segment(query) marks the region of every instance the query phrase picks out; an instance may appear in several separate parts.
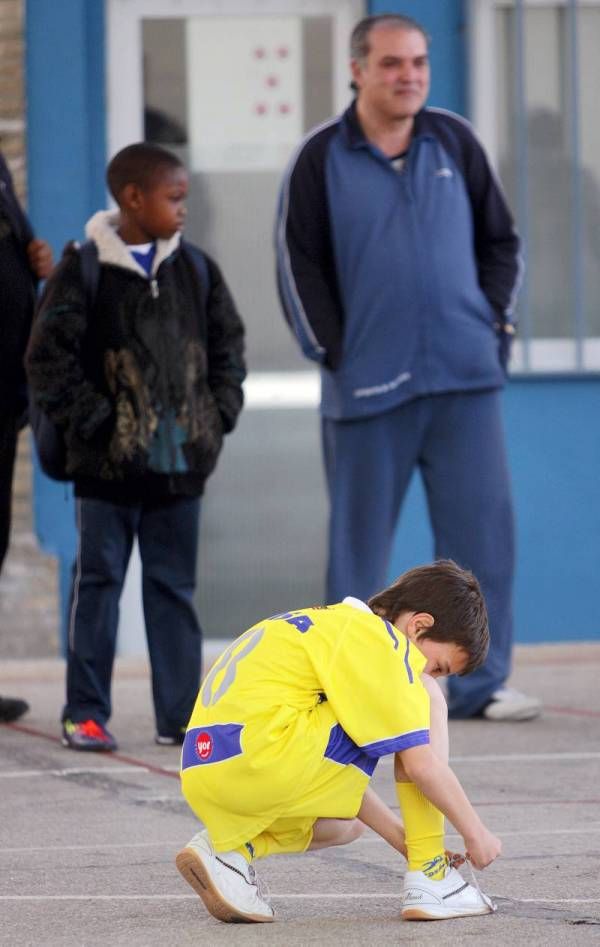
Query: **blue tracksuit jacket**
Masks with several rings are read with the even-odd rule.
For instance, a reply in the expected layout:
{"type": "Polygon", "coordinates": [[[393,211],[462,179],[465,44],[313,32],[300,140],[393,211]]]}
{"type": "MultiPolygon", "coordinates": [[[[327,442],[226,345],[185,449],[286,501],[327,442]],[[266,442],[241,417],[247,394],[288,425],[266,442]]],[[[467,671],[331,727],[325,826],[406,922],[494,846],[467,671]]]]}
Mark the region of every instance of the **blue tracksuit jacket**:
{"type": "Polygon", "coordinates": [[[322,363],[322,415],[336,420],[378,414],[416,397],[444,392],[491,389],[503,385],[507,337],[503,327],[509,322],[520,271],[518,238],[504,197],[483,150],[468,123],[456,114],[426,107],[416,116],[413,137],[401,172],[395,170],[389,159],[364,137],[353,103],[343,115],[319,127],[304,140],[287,169],[280,195],[276,233],[278,286],[285,315],[306,356],[322,363]]]}

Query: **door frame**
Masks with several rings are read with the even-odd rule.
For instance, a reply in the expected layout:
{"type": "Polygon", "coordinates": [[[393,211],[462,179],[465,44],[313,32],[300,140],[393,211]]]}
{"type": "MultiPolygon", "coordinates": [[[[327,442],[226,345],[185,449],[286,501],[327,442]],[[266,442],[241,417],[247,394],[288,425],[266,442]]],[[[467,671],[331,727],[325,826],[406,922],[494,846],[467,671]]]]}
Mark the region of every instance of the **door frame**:
{"type": "Polygon", "coordinates": [[[348,101],[349,67],[349,39],[352,28],[365,12],[366,4],[357,0],[107,0],[107,109],[108,121],[107,136],[108,150],[110,155],[133,141],[143,140],[143,92],[141,19],[171,19],[207,16],[307,16],[330,16],[333,22],[334,61],[333,66],[334,86],[333,91],[334,111],[339,112],[348,101]],[[123,89],[127,89],[127,95],[123,95],[123,89]]]}

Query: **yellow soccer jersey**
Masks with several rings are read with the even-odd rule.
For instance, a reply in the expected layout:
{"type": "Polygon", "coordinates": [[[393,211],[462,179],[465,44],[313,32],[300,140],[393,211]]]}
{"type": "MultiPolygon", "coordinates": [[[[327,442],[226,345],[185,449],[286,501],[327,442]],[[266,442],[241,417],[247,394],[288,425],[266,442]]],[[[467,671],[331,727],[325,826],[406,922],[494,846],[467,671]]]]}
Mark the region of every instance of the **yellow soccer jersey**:
{"type": "MultiPolygon", "coordinates": [[[[355,767],[362,794],[380,756],[429,742],[429,697],[419,678],[427,660],[394,626],[366,609],[343,603],[333,606],[311,608],[278,615],[260,622],[235,641],[219,658],[204,681],[189,724],[182,752],[182,777],[185,796],[211,830],[211,818],[218,809],[229,814],[228,842],[245,841],[294,807],[292,802],[322,783],[324,768],[355,767]]],[[[316,812],[315,816],[356,814],[357,804],[352,812],[316,812]]]]}

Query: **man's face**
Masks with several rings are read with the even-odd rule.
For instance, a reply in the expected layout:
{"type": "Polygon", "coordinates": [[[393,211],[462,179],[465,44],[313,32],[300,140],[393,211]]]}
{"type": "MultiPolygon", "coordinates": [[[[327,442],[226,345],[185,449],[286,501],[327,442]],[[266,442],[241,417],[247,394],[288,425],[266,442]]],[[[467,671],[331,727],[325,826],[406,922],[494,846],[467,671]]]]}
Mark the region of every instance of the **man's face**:
{"type": "Polygon", "coordinates": [[[357,86],[360,105],[375,115],[388,120],[395,120],[412,117],[422,108],[429,92],[430,72],[426,39],[420,31],[394,28],[375,27],[368,35],[369,53],[364,61],[352,60],[353,79],[357,86]]]}
{"type": "Polygon", "coordinates": [[[177,231],[182,229],[186,218],[186,201],[188,189],[188,175],[184,168],[174,168],[168,170],[147,190],[139,191],[139,205],[136,209],[136,223],[148,236],[148,240],[161,239],[170,239],[177,231]]]}

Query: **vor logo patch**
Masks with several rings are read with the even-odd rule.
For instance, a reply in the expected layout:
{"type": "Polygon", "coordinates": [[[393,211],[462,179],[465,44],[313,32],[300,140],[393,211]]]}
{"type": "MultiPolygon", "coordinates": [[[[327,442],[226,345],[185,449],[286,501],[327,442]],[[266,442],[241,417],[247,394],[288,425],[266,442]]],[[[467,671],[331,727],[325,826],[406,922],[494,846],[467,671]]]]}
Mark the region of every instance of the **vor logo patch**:
{"type": "Polygon", "coordinates": [[[212,755],[214,743],[213,739],[210,733],[204,731],[199,733],[196,740],[196,753],[201,760],[208,760],[212,755]]]}

